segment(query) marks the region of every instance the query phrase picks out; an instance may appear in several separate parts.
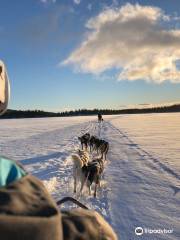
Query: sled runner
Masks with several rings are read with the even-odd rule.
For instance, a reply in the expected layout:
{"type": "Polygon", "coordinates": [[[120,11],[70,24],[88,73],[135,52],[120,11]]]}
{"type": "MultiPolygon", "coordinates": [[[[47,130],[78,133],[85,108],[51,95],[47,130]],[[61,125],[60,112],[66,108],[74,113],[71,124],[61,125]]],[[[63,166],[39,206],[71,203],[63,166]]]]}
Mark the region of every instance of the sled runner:
{"type": "Polygon", "coordinates": [[[59,206],[65,203],[66,202],[70,201],[71,202],[72,202],[78,206],[84,209],[89,209],[87,207],[76,199],[72,197],[64,197],[64,198],[56,202],[57,205],[59,206]]]}

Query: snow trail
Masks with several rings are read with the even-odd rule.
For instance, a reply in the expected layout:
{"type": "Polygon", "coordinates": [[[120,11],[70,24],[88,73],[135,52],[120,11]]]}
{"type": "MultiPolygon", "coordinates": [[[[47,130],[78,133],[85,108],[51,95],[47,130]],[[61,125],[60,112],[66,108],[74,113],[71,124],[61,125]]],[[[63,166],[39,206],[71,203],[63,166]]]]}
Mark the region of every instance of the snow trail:
{"type": "MultiPolygon", "coordinates": [[[[0,142],[1,154],[20,161],[30,173],[41,179],[56,201],[66,196],[78,197],[73,192],[72,163],[71,156],[72,152],[81,147],[77,137],[89,132],[91,135],[95,135],[109,142],[110,146],[108,154],[102,181],[102,187],[98,190],[96,199],[88,194],[87,190],[79,200],[90,208],[96,210],[101,213],[114,228],[121,240],[135,240],[140,238],[134,234],[135,227],[139,227],[155,229],[161,228],[174,229],[173,234],[162,234],[154,235],[144,234],[140,239],[172,240],[179,240],[180,230],[179,222],[180,216],[179,207],[180,201],[179,197],[180,191],[179,174],[172,166],[167,164],[161,157],[145,148],[134,138],[132,138],[127,129],[122,128],[117,124],[121,116],[107,116],[102,123],[98,123],[95,117],[89,117],[53,119],[38,119],[18,120],[3,120],[5,127],[0,126],[1,133],[0,142]]],[[[70,208],[75,207],[73,204],[69,204],[64,206],[70,208]]],[[[91,158],[96,157],[96,153],[92,153],[91,158]]]]}

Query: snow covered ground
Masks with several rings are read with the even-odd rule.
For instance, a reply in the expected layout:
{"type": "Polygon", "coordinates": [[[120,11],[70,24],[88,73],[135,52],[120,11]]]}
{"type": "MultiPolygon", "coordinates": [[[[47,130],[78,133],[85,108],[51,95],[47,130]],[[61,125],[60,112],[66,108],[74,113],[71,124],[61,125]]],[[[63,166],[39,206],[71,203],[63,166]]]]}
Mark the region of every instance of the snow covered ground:
{"type": "Polygon", "coordinates": [[[91,134],[96,135],[106,140],[110,143],[110,149],[108,155],[108,160],[106,165],[101,188],[96,199],[86,193],[79,200],[84,203],[90,208],[94,209],[102,213],[103,215],[114,228],[121,240],[147,239],[152,240],[159,240],[163,239],[172,240],[180,239],[180,213],[179,209],[180,203],[180,177],[179,173],[180,167],[179,161],[180,157],[180,128],[179,124],[180,116],[179,112],[174,114],[160,114],[105,116],[103,124],[98,124],[95,117],[50,118],[36,119],[6,120],[1,120],[0,129],[0,154],[20,161],[29,172],[40,178],[56,200],[68,195],[76,197],[73,193],[72,166],[71,157],[72,152],[79,147],[79,142],[77,137],[87,132],[91,134]],[[137,236],[134,231],[136,227],[142,227],[144,231],[143,235],[137,236]],[[169,230],[169,233],[150,233],[154,230],[162,231],[169,230]],[[144,232],[149,228],[149,233],[144,232]]]}

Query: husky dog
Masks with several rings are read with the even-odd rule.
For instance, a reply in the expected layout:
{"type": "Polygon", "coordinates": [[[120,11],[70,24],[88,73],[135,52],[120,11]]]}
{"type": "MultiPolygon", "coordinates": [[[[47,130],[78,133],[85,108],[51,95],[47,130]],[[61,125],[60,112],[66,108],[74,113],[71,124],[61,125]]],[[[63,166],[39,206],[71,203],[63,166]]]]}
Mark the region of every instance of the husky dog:
{"type": "Polygon", "coordinates": [[[83,150],[84,145],[86,150],[87,150],[88,145],[90,138],[90,134],[88,133],[87,133],[82,136],[77,138],[80,140],[82,149],[83,150]]]}
{"type": "Polygon", "coordinates": [[[101,158],[103,159],[103,156],[106,161],[106,157],[109,149],[109,143],[108,142],[104,140],[100,140],[99,143],[100,141],[99,145],[98,150],[101,154],[101,158]]]}
{"type": "Polygon", "coordinates": [[[94,181],[95,185],[94,196],[95,198],[97,194],[97,188],[98,184],[100,187],[100,182],[101,176],[103,172],[104,168],[104,162],[102,158],[98,159],[95,159],[91,162],[88,163],[88,165],[84,165],[82,168],[82,172],[84,176],[84,182],[82,183],[80,193],[82,193],[84,185],[86,184],[89,190],[89,195],[91,195],[91,186],[94,181]]]}
{"type": "Polygon", "coordinates": [[[84,177],[82,173],[82,168],[83,166],[87,166],[88,164],[89,159],[89,155],[87,151],[83,150],[78,150],[78,152],[74,154],[72,154],[72,157],[71,155],[73,162],[74,166],[73,167],[74,186],[74,193],[76,193],[76,188],[78,179],[81,183],[81,187],[82,185],[83,179],[84,177]]]}
{"type": "Polygon", "coordinates": [[[100,187],[100,181],[101,175],[104,169],[104,162],[102,158],[98,159],[94,159],[92,162],[88,162],[89,158],[88,154],[85,150],[83,154],[82,152],[84,151],[80,150],[81,154],[72,154],[72,158],[74,163],[73,173],[74,179],[74,193],[76,193],[76,191],[77,181],[79,180],[81,184],[80,191],[80,193],[81,195],[85,184],[86,184],[89,190],[89,194],[91,195],[91,186],[94,181],[95,184],[94,197],[96,197],[97,188],[98,184],[100,187]]]}
{"type": "Polygon", "coordinates": [[[95,142],[99,139],[97,137],[93,136],[91,136],[89,142],[90,151],[91,153],[94,148],[95,146],[95,142]]]}
{"type": "Polygon", "coordinates": [[[91,137],[89,141],[90,149],[91,152],[92,150],[92,149],[97,151],[98,154],[100,151],[101,155],[101,159],[102,158],[104,157],[106,161],[106,156],[109,149],[109,143],[107,141],[100,139],[96,138],[98,137],[92,136],[91,137]]]}

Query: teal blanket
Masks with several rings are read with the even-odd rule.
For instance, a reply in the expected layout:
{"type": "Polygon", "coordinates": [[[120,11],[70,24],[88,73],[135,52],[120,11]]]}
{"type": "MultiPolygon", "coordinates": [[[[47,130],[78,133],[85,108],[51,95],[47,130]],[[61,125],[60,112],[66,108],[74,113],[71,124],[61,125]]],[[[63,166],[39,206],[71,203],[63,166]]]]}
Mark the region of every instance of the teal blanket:
{"type": "Polygon", "coordinates": [[[6,186],[7,185],[14,181],[15,181],[26,175],[26,173],[21,167],[17,165],[15,161],[8,159],[5,158],[0,156],[0,187],[6,186]]]}

